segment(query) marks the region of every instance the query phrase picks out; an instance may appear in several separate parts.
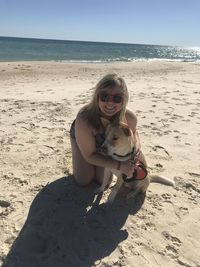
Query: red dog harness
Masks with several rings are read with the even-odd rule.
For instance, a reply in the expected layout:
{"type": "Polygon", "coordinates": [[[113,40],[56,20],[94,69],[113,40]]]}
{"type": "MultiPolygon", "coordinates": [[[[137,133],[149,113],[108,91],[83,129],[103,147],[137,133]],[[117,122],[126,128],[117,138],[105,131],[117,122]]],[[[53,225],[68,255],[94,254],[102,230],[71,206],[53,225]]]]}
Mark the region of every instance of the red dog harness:
{"type": "Polygon", "coordinates": [[[148,173],[144,165],[141,161],[138,160],[135,164],[133,175],[131,177],[127,177],[124,173],[123,176],[122,175],[124,182],[128,183],[133,181],[136,180],[141,180],[145,179],[148,173]]]}

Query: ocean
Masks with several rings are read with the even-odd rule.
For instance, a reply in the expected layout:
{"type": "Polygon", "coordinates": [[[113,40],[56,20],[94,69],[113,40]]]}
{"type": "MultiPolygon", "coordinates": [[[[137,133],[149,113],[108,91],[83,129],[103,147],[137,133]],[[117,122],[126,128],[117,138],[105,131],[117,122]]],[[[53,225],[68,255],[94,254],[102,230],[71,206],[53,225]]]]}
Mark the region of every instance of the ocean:
{"type": "Polygon", "coordinates": [[[9,61],[52,61],[79,62],[112,62],[119,61],[124,62],[133,61],[156,60],[181,61],[200,61],[200,47],[183,47],[171,46],[153,45],[137,44],[115,43],[80,41],[60,40],[39,39],[27,38],[5,37],[0,37],[0,61],[8,62],[9,61]]]}

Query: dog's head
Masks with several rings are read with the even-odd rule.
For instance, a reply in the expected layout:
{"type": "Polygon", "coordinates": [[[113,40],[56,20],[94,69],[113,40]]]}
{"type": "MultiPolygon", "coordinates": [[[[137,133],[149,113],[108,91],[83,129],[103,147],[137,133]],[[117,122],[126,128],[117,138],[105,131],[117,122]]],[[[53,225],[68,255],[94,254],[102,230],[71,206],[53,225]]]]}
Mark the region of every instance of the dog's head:
{"type": "MultiPolygon", "coordinates": [[[[105,136],[105,141],[102,146],[106,153],[108,155],[116,159],[119,159],[118,155],[122,156],[120,160],[123,160],[123,156],[125,156],[129,153],[131,153],[136,146],[136,138],[132,131],[126,123],[121,122],[118,124],[111,123],[103,118],[102,124],[103,122],[105,129],[106,127],[105,136]]],[[[128,158],[124,158],[125,161],[128,158]]]]}

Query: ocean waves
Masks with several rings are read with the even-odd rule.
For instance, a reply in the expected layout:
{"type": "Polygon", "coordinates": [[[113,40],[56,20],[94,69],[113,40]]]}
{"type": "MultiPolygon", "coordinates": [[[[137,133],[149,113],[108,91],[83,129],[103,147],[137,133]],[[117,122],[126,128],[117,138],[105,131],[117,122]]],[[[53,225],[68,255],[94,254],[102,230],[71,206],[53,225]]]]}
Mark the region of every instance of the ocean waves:
{"type": "Polygon", "coordinates": [[[200,61],[200,47],[184,47],[166,46],[154,45],[134,44],[112,43],[97,42],[75,41],[52,40],[24,38],[4,37],[0,37],[0,61],[47,61],[51,60],[55,61],[70,62],[76,63],[77,62],[87,63],[122,62],[145,61],[159,60],[170,61],[196,62],[200,61]]]}

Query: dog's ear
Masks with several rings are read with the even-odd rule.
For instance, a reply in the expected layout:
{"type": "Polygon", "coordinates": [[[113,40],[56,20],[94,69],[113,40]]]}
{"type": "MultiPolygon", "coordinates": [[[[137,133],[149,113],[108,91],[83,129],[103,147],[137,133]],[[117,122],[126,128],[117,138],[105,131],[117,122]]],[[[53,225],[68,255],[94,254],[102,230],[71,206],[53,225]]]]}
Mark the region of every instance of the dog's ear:
{"type": "Polygon", "coordinates": [[[111,122],[107,119],[102,117],[99,119],[101,119],[102,125],[106,128],[110,123],[111,122]]]}
{"type": "Polygon", "coordinates": [[[122,128],[123,127],[129,128],[128,124],[124,122],[120,121],[119,124],[122,128]]]}
{"type": "Polygon", "coordinates": [[[122,127],[122,129],[124,133],[127,137],[130,136],[131,136],[131,131],[129,127],[122,127]]]}

